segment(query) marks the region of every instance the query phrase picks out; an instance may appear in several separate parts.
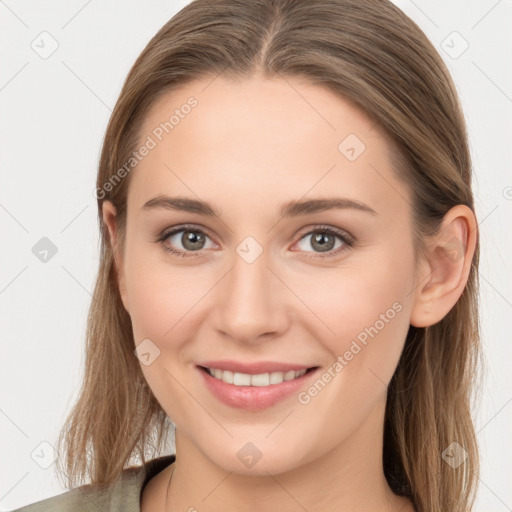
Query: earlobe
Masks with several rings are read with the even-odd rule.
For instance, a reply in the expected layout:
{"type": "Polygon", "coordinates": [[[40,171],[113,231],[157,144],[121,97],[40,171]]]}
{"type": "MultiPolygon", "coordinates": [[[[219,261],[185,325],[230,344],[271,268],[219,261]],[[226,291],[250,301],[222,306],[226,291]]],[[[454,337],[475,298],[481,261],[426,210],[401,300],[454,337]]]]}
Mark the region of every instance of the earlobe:
{"type": "Polygon", "coordinates": [[[462,294],[467,282],[476,246],[477,234],[477,226],[475,217],[471,209],[464,205],[458,205],[449,210],[445,216],[439,232],[427,243],[429,255],[429,262],[424,262],[418,279],[420,280],[416,290],[410,323],[416,327],[428,327],[438,322],[448,314],[462,294]]]}
{"type": "Polygon", "coordinates": [[[124,273],[124,263],[122,257],[122,251],[119,245],[119,237],[117,221],[117,214],[115,206],[109,201],[104,201],[102,205],[102,212],[103,222],[106,229],[105,236],[108,236],[108,242],[112,250],[115,262],[118,286],[121,298],[125,308],[128,312],[128,303],[126,293],[124,273]]]}

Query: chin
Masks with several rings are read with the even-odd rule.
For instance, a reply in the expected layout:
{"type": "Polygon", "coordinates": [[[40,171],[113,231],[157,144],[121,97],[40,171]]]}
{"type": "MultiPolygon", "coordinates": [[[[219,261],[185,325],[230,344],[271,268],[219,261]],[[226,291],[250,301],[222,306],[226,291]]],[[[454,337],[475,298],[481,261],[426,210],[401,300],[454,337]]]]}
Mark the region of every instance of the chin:
{"type": "Polygon", "coordinates": [[[296,469],[305,463],[303,456],[304,451],[298,452],[296,447],[298,443],[290,443],[289,447],[281,444],[278,448],[263,437],[262,442],[252,441],[231,442],[229,446],[216,445],[216,449],[212,452],[211,444],[203,453],[212,463],[226,471],[248,476],[268,476],[268,473],[275,475],[296,469]]]}

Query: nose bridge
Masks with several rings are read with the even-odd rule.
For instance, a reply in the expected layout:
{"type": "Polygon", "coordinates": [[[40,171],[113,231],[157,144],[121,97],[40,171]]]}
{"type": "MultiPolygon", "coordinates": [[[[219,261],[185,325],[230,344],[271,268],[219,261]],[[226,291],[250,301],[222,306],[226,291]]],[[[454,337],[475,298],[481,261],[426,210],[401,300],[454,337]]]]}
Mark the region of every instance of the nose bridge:
{"type": "Polygon", "coordinates": [[[254,240],[245,239],[236,249],[236,253],[233,257],[231,270],[223,281],[221,294],[218,303],[220,323],[216,327],[235,339],[242,341],[249,341],[254,340],[262,334],[277,333],[283,326],[285,319],[285,307],[282,301],[286,300],[283,294],[282,285],[270,269],[270,253],[266,251],[254,240]]]}
{"type": "Polygon", "coordinates": [[[233,267],[230,280],[230,294],[234,301],[238,298],[238,303],[245,304],[250,307],[254,307],[265,303],[264,298],[268,297],[269,287],[269,277],[272,275],[268,268],[268,259],[265,255],[261,254],[253,261],[244,259],[244,257],[237,254],[233,262],[233,267]]]}

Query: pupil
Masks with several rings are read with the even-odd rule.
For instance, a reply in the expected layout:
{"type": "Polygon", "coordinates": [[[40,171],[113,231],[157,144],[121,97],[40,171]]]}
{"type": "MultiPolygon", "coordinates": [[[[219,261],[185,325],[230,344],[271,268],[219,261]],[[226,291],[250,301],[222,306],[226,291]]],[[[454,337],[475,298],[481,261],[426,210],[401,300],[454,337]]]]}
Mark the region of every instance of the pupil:
{"type": "Polygon", "coordinates": [[[201,243],[204,242],[204,238],[202,234],[199,234],[195,232],[186,232],[184,235],[184,240],[182,240],[184,246],[190,249],[196,249],[201,248],[201,243]]]}
{"type": "Polygon", "coordinates": [[[313,238],[314,242],[320,244],[319,248],[321,252],[325,252],[331,250],[333,247],[333,240],[334,242],[332,235],[330,235],[325,233],[321,233],[319,234],[318,234],[313,238]],[[331,239],[329,242],[329,238],[331,239]],[[327,238],[327,243],[326,241],[327,238]]]}

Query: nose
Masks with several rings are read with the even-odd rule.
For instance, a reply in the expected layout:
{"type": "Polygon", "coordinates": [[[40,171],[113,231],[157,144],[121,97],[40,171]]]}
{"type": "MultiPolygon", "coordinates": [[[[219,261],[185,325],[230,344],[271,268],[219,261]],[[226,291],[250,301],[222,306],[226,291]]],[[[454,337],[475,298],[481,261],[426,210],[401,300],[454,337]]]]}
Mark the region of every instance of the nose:
{"type": "Polygon", "coordinates": [[[290,302],[291,293],[271,268],[265,251],[251,263],[237,254],[233,259],[233,265],[218,286],[214,315],[214,326],[220,334],[242,344],[252,344],[280,336],[288,327],[290,315],[290,302]]]}

